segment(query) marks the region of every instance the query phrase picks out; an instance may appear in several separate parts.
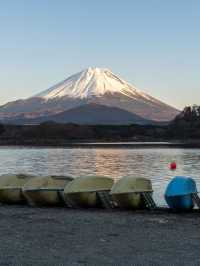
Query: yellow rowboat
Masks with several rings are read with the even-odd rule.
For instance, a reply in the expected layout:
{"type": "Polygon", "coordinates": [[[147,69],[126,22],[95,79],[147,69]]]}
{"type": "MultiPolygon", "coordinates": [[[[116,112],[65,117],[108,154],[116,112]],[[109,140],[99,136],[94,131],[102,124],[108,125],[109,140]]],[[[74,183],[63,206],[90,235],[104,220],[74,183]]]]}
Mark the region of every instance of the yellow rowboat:
{"type": "Polygon", "coordinates": [[[40,176],[33,179],[32,179],[23,186],[22,191],[24,196],[27,200],[30,206],[46,206],[50,205],[53,206],[60,205],[64,204],[63,195],[64,188],[67,184],[73,180],[73,178],[72,177],[64,176],[48,176],[42,177],[40,176]]]}
{"type": "Polygon", "coordinates": [[[6,174],[8,175],[4,175],[0,176],[0,202],[3,203],[14,203],[12,204],[18,203],[22,203],[26,201],[24,197],[22,192],[22,188],[26,182],[27,182],[33,178],[34,178],[34,176],[21,174],[16,174],[18,175],[12,174],[6,174]]]}
{"type": "Polygon", "coordinates": [[[155,208],[155,204],[151,196],[153,191],[151,182],[149,179],[143,178],[124,177],[117,182],[116,183],[112,188],[111,191],[111,195],[114,201],[120,208],[133,209],[141,209],[147,207],[151,208],[155,208]]]}
{"type": "Polygon", "coordinates": [[[96,207],[100,205],[102,206],[102,205],[107,208],[111,207],[112,203],[110,202],[109,193],[112,187],[114,182],[111,178],[103,176],[82,176],[84,177],[80,177],[76,178],[65,187],[64,192],[64,198],[67,205],[73,207],[96,207]]]}

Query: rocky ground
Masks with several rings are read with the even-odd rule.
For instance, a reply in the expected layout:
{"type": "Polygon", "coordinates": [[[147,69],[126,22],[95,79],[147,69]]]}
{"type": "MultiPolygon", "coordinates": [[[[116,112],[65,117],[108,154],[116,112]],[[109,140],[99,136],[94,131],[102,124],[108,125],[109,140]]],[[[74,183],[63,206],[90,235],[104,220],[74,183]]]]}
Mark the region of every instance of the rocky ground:
{"type": "Polygon", "coordinates": [[[66,208],[34,208],[22,206],[11,206],[1,205],[0,210],[0,265],[89,265],[93,266],[100,265],[167,265],[200,265],[200,214],[198,211],[186,214],[176,214],[163,210],[151,212],[147,211],[132,212],[132,211],[83,210],[70,210],[66,208]]]}

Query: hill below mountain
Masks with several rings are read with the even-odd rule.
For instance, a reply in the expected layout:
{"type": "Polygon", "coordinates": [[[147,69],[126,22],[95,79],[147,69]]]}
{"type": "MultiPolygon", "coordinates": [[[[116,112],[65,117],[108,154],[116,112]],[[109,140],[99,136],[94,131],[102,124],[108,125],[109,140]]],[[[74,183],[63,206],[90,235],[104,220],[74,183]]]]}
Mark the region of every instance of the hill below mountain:
{"type": "Polygon", "coordinates": [[[13,119],[11,118],[7,119],[7,123],[12,124],[38,124],[42,123],[46,121],[50,121],[60,123],[73,123],[81,125],[81,124],[94,125],[117,125],[124,124],[122,125],[137,124],[143,125],[150,124],[154,124],[154,121],[147,120],[139,116],[126,111],[115,107],[111,107],[95,104],[86,104],[54,115],[47,116],[43,116],[36,118],[28,118],[23,115],[18,116],[13,119]]]}

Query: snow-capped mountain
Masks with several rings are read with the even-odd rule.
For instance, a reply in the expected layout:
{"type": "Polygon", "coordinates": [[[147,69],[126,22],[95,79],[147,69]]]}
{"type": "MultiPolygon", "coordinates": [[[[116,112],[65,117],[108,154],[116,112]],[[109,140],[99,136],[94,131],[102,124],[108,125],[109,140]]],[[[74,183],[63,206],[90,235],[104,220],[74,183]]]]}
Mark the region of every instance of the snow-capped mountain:
{"type": "Polygon", "coordinates": [[[43,117],[43,120],[48,120],[48,117],[56,114],[60,114],[74,108],[89,104],[103,105],[109,107],[115,107],[124,110],[147,120],[168,121],[174,118],[179,112],[178,110],[160,101],[141,91],[124,80],[120,78],[107,69],[97,68],[90,68],[71,76],[65,80],[46,90],[34,96],[27,99],[8,103],[0,107],[0,119],[14,119],[15,117],[22,116],[29,119],[34,118],[43,117]]]}
{"type": "Polygon", "coordinates": [[[47,90],[35,96],[40,97],[47,99],[47,100],[52,99],[66,97],[84,99],[86,98],[89,99],[93,97],[100,97],[108,93],[111,94],[119,93],[130,98],[135,99],[142,96],[145,100],[156,101],[155,99],[146,94],[134,87],[129,84],[125,81],[113,74],[110,70],[106,69],[96,68],[91,68],[90,68],[78,73],[59,83],[47,90]]]}

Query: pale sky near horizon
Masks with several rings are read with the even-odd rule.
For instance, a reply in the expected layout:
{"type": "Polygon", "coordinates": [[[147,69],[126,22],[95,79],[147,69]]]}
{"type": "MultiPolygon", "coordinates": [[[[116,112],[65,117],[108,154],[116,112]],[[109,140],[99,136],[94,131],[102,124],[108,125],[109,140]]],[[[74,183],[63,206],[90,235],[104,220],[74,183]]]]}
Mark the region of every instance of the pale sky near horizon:
{"type": "Polygon", "coordinates": [[[17,0],[0,1],[0,104],[17,99],[34,95],[75,73],[90,66],[110,68],[115,74],[128,81],[140,89],[180,109],[187,105],[200,104],[200,0],[170,0],[166,1],[152,0],[126,0],[122,1],[110,0],[75,0],[71,1],[65,0],[17,0]]]}

